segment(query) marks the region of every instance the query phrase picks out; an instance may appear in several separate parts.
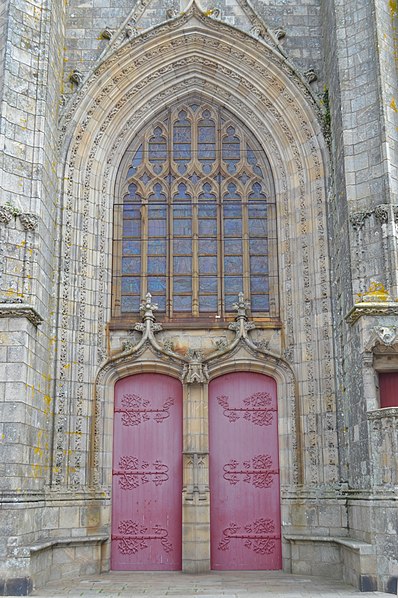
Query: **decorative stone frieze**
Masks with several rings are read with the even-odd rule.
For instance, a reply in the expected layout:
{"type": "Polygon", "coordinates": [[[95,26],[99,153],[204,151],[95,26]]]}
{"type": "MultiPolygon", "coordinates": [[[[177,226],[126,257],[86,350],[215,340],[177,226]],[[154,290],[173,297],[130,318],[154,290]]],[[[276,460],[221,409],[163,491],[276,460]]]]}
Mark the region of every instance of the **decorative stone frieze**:
{"type": "Polygon", "coordinates": [[[398,221],[398,205],[392,204],[379,204],[375,208],[354,212],[350,215],[349,219],[354,230],[361,230],[363,227],[366,221],[370,216],[374,215],[377,220],[380,224],[387,224],[391,220],[397,223],[398,221]]]}
{"type": "Polygon", "coordinates": [[[356,321],[363,316],[398,316],[398,302],[359,302],[354,305],[345,318],[348,324],[353,325],[356,321]]]}

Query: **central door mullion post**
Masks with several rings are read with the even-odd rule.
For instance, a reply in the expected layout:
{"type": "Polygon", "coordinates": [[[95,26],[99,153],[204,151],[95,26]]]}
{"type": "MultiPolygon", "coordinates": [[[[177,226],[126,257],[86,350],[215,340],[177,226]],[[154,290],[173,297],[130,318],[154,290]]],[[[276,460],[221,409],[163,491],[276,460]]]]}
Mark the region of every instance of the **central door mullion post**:
{"type": "Polygon", "coordinates": [[[208,381],[200,383],[184,383],[184,402],[183,419],[184,423],[183,436],[183,473],[182,516],[183,526],[182,535],[182,568],[185,573],[198,573],[210,571],[210,504],[209,479],[208,415],[208,381]]]}

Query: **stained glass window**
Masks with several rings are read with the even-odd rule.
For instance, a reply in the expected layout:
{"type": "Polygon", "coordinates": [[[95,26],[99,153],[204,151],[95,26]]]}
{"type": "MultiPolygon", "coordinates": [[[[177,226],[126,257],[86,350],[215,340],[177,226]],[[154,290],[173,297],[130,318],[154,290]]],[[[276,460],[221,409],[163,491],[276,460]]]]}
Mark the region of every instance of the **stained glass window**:
{"type": "Polygon", "coordinates": [[[165,111],[143,129],[127,151],[120,168],[118,193],[121,201],[115,203],[114,311],[119,316],[138,312],[141,298],[149,291],[164,317],[170,319],[189,316],[195,318],[225,317],[232,313],[232,306],[241,290],[250,301],[253,314],[269,315],[275,302],[269,299],[276,293],[275,226],[275,195],[271,172],[265,153],[248,128],[224,108],[194,98],[165,111]]]}

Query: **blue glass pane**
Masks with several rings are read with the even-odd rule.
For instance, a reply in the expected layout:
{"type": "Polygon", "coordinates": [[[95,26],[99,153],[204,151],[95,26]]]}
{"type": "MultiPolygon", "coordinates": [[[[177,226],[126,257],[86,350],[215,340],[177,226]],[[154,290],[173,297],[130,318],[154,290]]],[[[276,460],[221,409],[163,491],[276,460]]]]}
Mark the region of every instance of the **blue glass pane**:
{"type": "Polygon", "coordinates": [[[148,262],[147,269],[149,274],[164,274],[166,271],[166,259],[162,257],[148,257],[148,262]]]}
{"type": "Polygon", "coordinates": [[[199,298],[199,308],[200,312],[217,312],[217,297],[216,295],[212,295],[204,296],[200,295],[199,298]]]}
{"type": "Polygon", "coordinates": [[[179,204],[178,206],[174,205],[173,210],[173,217],[176,218],[191,218],[192,216],[192,208],[190,204],[179,204]]]}
{"type": "Polygon", "coordinates": [[[141,198],[137,193],[137,188],[136,184],[133,183],[128,186],[129,195],[127,196],[129,199],[129,201],[134,201],[141,200],[141,198]]]}
{"type": "Polygon", "coordinates": [[[248,212],[249,218],[260,218],[265,219],[267,216],[267,206],[263,203],[258,202],[260,203],[250,203],[248,207],[248,212]]]}
{"type": "Polygon", "coordinates": [[[211,274],[216,274],[217,272],[217,258],[215,257],[199,257],[199,272],[202,274],[206,273],[211,274]]]}
{"type": "Polygon", "coordinates": [[[192,258],[189,256],[180,256],[178,257],[174,257],[173,264],[174,273],[179,274],[187,274],[192,272],[192,258]]]}
{"type": "Polygon", "coordinates": [[[188,254],[188,255],[192,253],[192,241],[189,239],[175,239],[173,242],[173,250],[174,254],[188,254]]]}
{"type": "Polygon", "coordinates": [[[242,257],[238,256],[226,256],[224,259],[224,264],[225,274],[240,274],[243,270],[243,261],[242,257]]]}
{"type": "Polygon", "coordinates": [[[262,178],[262,171],[258,164],[256,153],[253,149],[248,146],[247,147],[247,157],[249,164],[251,164],[253,171],[257,176],[261,176],[262,178]]]}
{"type": "Polygon", "coordinates": [[[126,219],[140,219],[140,207],[136,205],[132,204],[125,204],[123,208],[123,218],[126,219]]]}
{"type": "Polygon", "coordinates": [[[213,255],[217,254],[217,241],[213,239],[203,239],[199,240],[199,254],[202,255],[213,255]]]}
{"type": "Polygon", "coordinates": [[[139,294],[140,292],[140,279],[137,275],[137,277],[123,277],[122,280],[121,288],[122,294],[128,293],[139,294]]]}
{"type": "Polygon", "coordinates": [[[138,258],[123,257],[122,260],[122,273],[125,274],[139,274],[141,269],[141,260],[138,256],[138,258]]]}
{"type": "Polygon", "coordinates": [[[201,237],[205,236],[209,236],[216,237],[217,235],[217,221],[215,220],[200,220],[199,223],[199,234],[201,237]]]}
{"type": "Polygon", "coordinates": [[[149,201],[155,203],[164,203],[166,202],[166,198],[165,191],[161,184],[157,182],[152,189],[153,193],[149,198],[149,201]]]}
{"type": "Polygon", "coordinates": [[[242,233],[242,225],[241,220],[224,220],[224,235],[228,237],[229,236],[238,236],[240,237],[242,233]]]}
{"type": "Polygon", "coordinates": [[[178,116],[178,120],[175,123],[173,129],[173,158],[177,165],[178,170],[180,174],[184,174],[186,172],[187,166],[191,159],[191,123],[187,118],[187,114],[185,111],[181,111],[178,116]]]}
{"type": "Polygon", "coordinates": [[[148,244],[148,254],[151,255],[166,255],[166,241],[165,241],[158,239],[155,241],[149,241],[148,244]]]}
{"type": "Polygon", "coordinates": [[[158,276],[160,277],[148,277],[147,279],[147,283],[148,291],[151,293],[161,293],[166,291],[166,277],[162,277],[158,276]]]}
{"type": "Polygon", "coordinates": [[[252,277],[250,282],[251,288],[251,292],[254,293],[261,293],[268,292],[269,288],[269,281],[267,276],[260,276],[258,277],[252,277]]]}
{"type": "Polygon", "coordinates": [[[211,217],[215,218],[217,214],[217,207],[212,205],[207,204],[205,205],[202,204],[198,206],[198,212],[199,218],[211,217]]]}
{"type": "Polygon", "coordinates": [[[268,253],[268,244],[266,239],[254,239],[249,241],[250,253],[252,255],[263,255],[268,253]]]}
{"type": "Polygon", "coordinates": [[[250,200],[255,199],[261,199],[265,200],[266,198],[265,194],[263,192],[262,187],[259,182],[252,185],[252,191],[249,197],[250,200]]]}
{"type": "Polygon", "coordinates": [[[148,223],[148,235],[151,237],[165,237],[166,235],[166,221],[164,220],[150,220],[148,223]]]}
{"type": "Polygon", "coordinates": [[[140,221],[132,220],[124,220],[123,225],[123,236],[126,237],[140,237],[140,231],[141,227],[140,225],[140,221]]]}
{"type": "Polygon", "coordinates": [[[254,273],[263,274],[267,274],[268,272],[268,261],[267,257],[261,256],[251,256],[250,259],[250,264],[251,274],[253,275],[254,273]]]}
{"type": "Polygon", "coordinates": [[[227,255],[241,255],[242,253],[242,241],[239,239],[228,239],[224,241],[224,253],[227,255]]]}
{"type": "Polygon", "coordinates": [[[162,131],[160,127],[154,129],[154,134],[151,138],[149,142],[149,161],[154,164],[160,166],[167,161],[167,149],[166,138],[162,135],[162,131]]]}
{"type": "Polygon", "coordinates": [[[237,191],[237,187],[234,183],[230,183],[227,188],[228,192],[225,194],[224,195],[224,199],[240,199],[241,197],[239,193],[237,191]]]}
{"type": "Polygon", "coordinates": [[[174,311],[179,312],[184,311],[191,312],[192,310],[192,300],[191,296],[183,296],[175,295],[173,299],[173,303],[174,311]]]}
{"type": "Polygon", "coordinates": [[[252,295],[251,298],[251,307],[252,311],[269,311],[269,299],[268,295],[252,295]]]}
{"type": "Polygon", "coordinates": [[[211,277],[201,276],[199,279],[199,291],[202,293],[217,293],[217,284],[218,280],[217,277],[211,277]]]}
{"type": "Polygon", "coordinates": [[[173,225],[174,235],[179,236],[191,236],[192,234],[192,225],[191,220],[174,220],[173,225]]]}
{"type": "Polygon", "coordinates": [[[143,146],[141,145],[136,152],[134,156],[130,167],[128,172],[127,177],[128,178],[132,177],[136,172],[138,166],[142,163],[143,153],[143,146]]]}
{"type": "Polygon", "coordinates": [[[191,293],[192,291],[192,280],[191,276],[182,277],[180,276],[176,276],[173,280],[173,288],[175,293],[191,293]]]}
{"type": "Polygon", "coordinates": [[[174,197],[175,200],[190,200],[191,196],[188,194],[187,187],[184,183],[182,183],[178,185],[178,193],[175,194],[174,197]]]}
{"type": "Polygon", "coordinates": [[[225,276],[224,280],[225,292],[230,294],[234,293],[234,295],[237,300],[237,295],[238,293],[243,291],[243,278],[240,276],[225,276]]]}
{"type": "Polygon", "coordinates": [[[166,207],[162,205],[149,205],[148,210],[148,216],[149,220],[166,219],[166,207]]]}
{"type": "Polygon", "coordinates": [[[224,213],[224,217],[227,218],[241,218],[242,209],[240,204],[234,203],[228,204],[224,203],[223,207],[224,213]]]}
{"type": "Polygon", "coordinates": [[[138,296],[122,296],[121,301],[121,312],[138,312],[140,307],[140,297],[138,296]]]}
{"type": "Polygon", "coordinates": [[[258,220],[251,219],[249,222],[249,232],[250,236],[255,237],[265,237],[267,233],[267,220],[256,219],[258,220]]]}
{"type": "Polygon", "coordinates": [[[122,251],[123,255],[140,255],[141,249],[141,245],[140,241],[123,241],[122,246],[122,251]]]}

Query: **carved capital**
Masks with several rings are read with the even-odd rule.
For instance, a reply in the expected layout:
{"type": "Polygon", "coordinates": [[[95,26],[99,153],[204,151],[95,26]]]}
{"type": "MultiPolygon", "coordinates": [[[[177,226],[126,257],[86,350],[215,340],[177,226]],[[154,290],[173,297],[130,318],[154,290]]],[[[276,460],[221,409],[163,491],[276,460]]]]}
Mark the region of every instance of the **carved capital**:
{"type": "Polygon", "coordinates": [[[11,211],[5,206],[0,206],[0,223],[8,224],[11,221],[12,215],[11,211]]]}
{"type": "Polygon", "coordinates": [[[388,205],[384,204],[376,207],[374,212],[377,219],[381,224],[384,224],[388,222],[389,216],[389,209],[388,205]]]}
{"type": "Polygon", "coordinates": [[[39,221],[39,217],[35,214],[31,213],[20,213],[19,218],[23,227],[25,231],[32,231],[36,229],[39,221]]]}
{"type": "Polygon", "coordinates": [[[364,225],[366,220],[373,212],[372,210],[365,210],[363,211],[359,211],[351,214],[349,218],[354,230],[360,230],[362,229],[364,225]]]}

